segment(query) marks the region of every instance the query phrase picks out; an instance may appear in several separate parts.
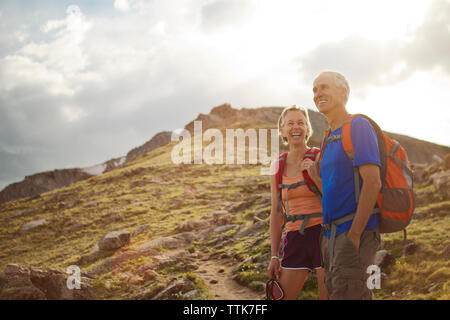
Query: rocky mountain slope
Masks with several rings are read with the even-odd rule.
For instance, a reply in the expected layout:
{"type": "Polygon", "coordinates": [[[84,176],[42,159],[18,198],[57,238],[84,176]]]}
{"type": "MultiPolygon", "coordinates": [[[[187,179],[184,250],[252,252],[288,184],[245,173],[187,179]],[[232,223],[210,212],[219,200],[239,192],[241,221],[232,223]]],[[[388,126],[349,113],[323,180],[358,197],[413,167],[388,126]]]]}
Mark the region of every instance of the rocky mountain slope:
{"type": "MultiPolygon", "coordinates": [[[[0,204],[0,299],[257,299],[262,297],[270,251],[268,220],[270,209],[270,194],[268,176],[261,175],[261,165],[239,164],[173,164],[171,154],[177,142],[169,143],[142,154],[112,170],[42,194],[38,197],[19,199],[0,204]],[[80,268],[80,289],[68,290],[67,284],[73,265],[80,268]]],[[[383,235],[383,246],[377,255],[377,263],[382,269],[382,288],[374,291],[376,299],[450,299],[449,263],[450,243],[447,236],[450,230],[450,196],[448,192],[450,177],[450,158],[439,155],[447,161],[430,164],[415,164],[415,181],[417,197],[417,210],[409,227],[407,243],[403,243],[403,235],[399,233],[383,235]]],[[[251,110],[245,111],[256,119],[253,127],[274,128],[273,116],[278,110],[269,108],[265,115],[254,115],[251,110]]],[[[200,115],[204,120],[204,129],[218,123],[222,113],[237,112],[226,105],[212,111],[210,115],[200,115]]],[[[299,299],[318,299],[315,277],[311,274],[299,299]]],[[[227,128],[247,128],[242,118],[238,113],[233,122],[225,124],[227,128]]]]}
{"type": "Polygon", "coordinates": [[[75,182],[86,179],[92,176],[92,175],[80,169],[60,169],[62,170],[57,170],[39,173],[25,177],[23,181],[9,185],[0,192],[0,203],[26,197],[30,197],[37,196],[42,193],[66,186],[75,182]]]}
{"type": "MultiPolygon", "coordinates": [[[[115,169],[143,154],[153,150],[170,142],[172,133],[164,131],[157,134],[144,144],[129,151],[126,156],[109,160],[101,164],[87,168],[77,169],[63,169],[40,173],[26,177],[23,181],[12,184],[8,186],[0,192],[0,203],[25,197],[32,197],[51,190],[65,186],[80,180],[86,179],[94,175],[98,175],[115,169]]],[[[231,128],[241,128],[245,129],[252,128],[276,128],[278,118],[283,108],[279,107],[268,107],[252,109],[233,109],[229,103],[213,108],[209,114],[201,114],[184,128],[194,134],[194,121],[202,121],[202,131],[212,128],[222,129],[231,128]]],[[[414,163],[431,163],[434,155],[443,158],[448,152],[449,148],[403,135],[388,133],[388,135],[397,140],[403,145],[408,153],[409,159],[414,163]]],[[[328,126],[326,120],[319,112],[309,111],[310,118],[314,132],[310,140],[311,146],[319,146],[324,133],[328,126]]]]}

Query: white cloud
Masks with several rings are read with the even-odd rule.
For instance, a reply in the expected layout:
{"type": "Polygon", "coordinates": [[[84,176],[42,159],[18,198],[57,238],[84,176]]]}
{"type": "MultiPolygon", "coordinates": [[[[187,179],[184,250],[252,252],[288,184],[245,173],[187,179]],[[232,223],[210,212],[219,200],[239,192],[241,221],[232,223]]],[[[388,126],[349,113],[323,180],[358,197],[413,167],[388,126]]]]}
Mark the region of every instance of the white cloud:
{"type": "Polygon", "coordinates": [[[2,84],[2,90],[10,91],[18,87],[29,86],[36,86],[41,88],[42,90],[47,91],[52,95],[73,95],[73,91],[65,82],[64,75],[53,70],[47,68],[44,64],[34,61],[29,57],[17,55],[11,55],[0,60],[0,81],[2,84]]]}
{"type": "Polygon", "coordinates": [[[21,24],[14,33],[15,38],[21,43],[23,43],[28,39],[29,35],[28,31],[27,30],[27,26],[23,24],[21,24]]]}
{"type": "Polygon", "coordinates": [[[75,107],[63,106],[61,109],[62,115],[64,119],[68,122],[71,122],[79,120],[82,117],[86,115],[86,112],[82,109],[75,107]]]}
{"type": "Polygon", "coordinates": [[[201,26],[206,32],[219,30],[223,28],[231,27],[234,28],[242,26],[247,21],[251,19],[251,15],[255,8],[253,0],[217,0],[206,3],[201,9],[201,26]]]}
{"type": "MultiPolygon", "coordinates": [[[[73,95],[76,88],[74,87],[72,82],[77,75],[83,72],[87,63],[87,58],[82,49],[82,43],[91,25],[82,14],[74,14],[69,12],[65,18],[61,20],[51,20],[44,24],[40,29],[45,33],[49,33],[53,39],[47,42],[39,42],[41,43],[30,42],[26,44],[14,54],[1,58],[0,61],[1,69],[0,74],[5,84],[2,90],[11,90],[22,85],[35,85],[49,91],[50,94],[56,95],[60,94],[67,95],[73,95]]],[[[22,40],[28,37],[23,33],[22,40]]],[[[19,31],[25,29],[19,27],[19,31]]]]}
{"type": "Polygon", "coordinates": [[[115,0],[114,3],[114,8],[115,8],[121,11],[125,11],[125,12],[130,10],[130,4],[128,0],[115,0]]]}

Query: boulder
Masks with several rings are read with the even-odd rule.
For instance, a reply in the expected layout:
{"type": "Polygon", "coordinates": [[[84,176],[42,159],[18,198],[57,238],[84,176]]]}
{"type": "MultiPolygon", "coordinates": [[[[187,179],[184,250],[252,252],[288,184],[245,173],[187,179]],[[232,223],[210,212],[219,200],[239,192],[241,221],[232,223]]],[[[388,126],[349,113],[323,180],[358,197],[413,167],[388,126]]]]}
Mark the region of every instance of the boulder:
{"type": "Polygon", "coordinates": [[[4,272],[0,272],[0,300],[6,299],[23,300],[86,300],[93,299],[93,293],[91,284],[91,280],[80,273],[80,289],[74,288],[70,289],[68,283],[70,281],[69,274],[61,270],[55,269],[51,269],[44,271],[38,269],[21,267],[15,264],[10,264],[5,267],[4,272]]]}
{"type": "Polygon", "coordinates": [[[413,178],[415,183],[419,183],[424,182],[427,177],[427,173],[426,169],[427,165],[423,164],[413,164],[413,178]]]}
{"type": "Polygon", "coordinates": [[[234,224],[235,225],[227,225],[219,226],[215,228],[214,227],[213,233],[215,234],[219,234],[224,233],[230,230],[237,228],[239,226],[234,224]]]}
{"type": "Polygon", "coordinates": [[[212,213],[214,224],[219,225],[224,225],[231,224],[233,216],[227,211],[226,210],[222,210],[220,211],[216,211],[212,213]]]}
{"type": "Polygon", "coordinates": [[[251,235],[255,234],[262,230],[266,225],[267,224],[266,221],[259,221],[253,224],[249,227],[239,232],[232,238],[237,239],[238,239],[251,235]]]}
{"type": "Polygon", "coordinates": [[[109,233],[102,238],[98,243],[98,247],[100,251],[107,251],[116,250],[128,244],[130,241],[131,233],[125,230],[120,230],[118,231],[114,231],[109,233]]]}
{"type": "Polygon", "coordinates": [[[186,293],[192,290],[195,288],[194,283],[190,280],[186,278],[181,278],[171,282],[168,286],[152,298],[152,300],[168,300],[177,298],[177,295],[180,294],[186,293]]]}
{"type": "Polygon", "coordinates": [[[180,232],[187,232],[202,229],[209,227],[209,223],[205,221],[196,221],[190,220],[179,224],[178,229],[176,229],[180,232]]]}
{"type": "Polygon", "coordinates": [[[198,238],[198,234],[194,232],[184,232],[177,234],[173,237],[175,238],[184,241],[188,243],[190,243],[198,238]]]}
{"type": "Polygon", "coordinates": [[[191,299],[195,297],[198,294],[198,290],[196,289],[189,291],[182,295],[183,299],[191,299]]]}
{"type": "Polygon", "coordinates": [[[443,171],[435,173],[430,177],[436,190],[437,190],[443,199],[446,200],[450,199],[450,170],[445,170],[447,171],[443,171]]]}
{"type": "Polygon", "coordinates": [[[151,228],[152,227],[148,224],[144,225],[140,225],[137,229],[133,231],[132,236],[136,236],[143,233],[151,228]]]}
{"type": "Polygon", "coordinates": [[[233,203],[229,206],[225,209],[231,213],[236,213],[244,210],[252,206],[255,200],[254,198],[248,198],[247,200],[238,202],[237,203],[233,203]]]}
{"type": "Polygon", "coordinates": [[[435,154],[432,156],[432,160],[436,163],[439,164],[439,165],[443,163],[443,159],[439,156],[435,154]]]}
{"type": "Polygon", "coordinates": [[[20,232],[23,233],[34,229],[47,223],[47,220],[45,219],[39,219],[37,220],[31,221],[27,223],[26,223],[20,228],[20,232]]]}
{"type": "Polygon", "coordinates": [[[405,247],[403,251],[404,255],[409,255],[413,254],[417,251],[418,245],[414,242],[409,242],[405,247]]]}
{"type": "Polygon", "coordinates": [[[90,253],[82,255],[77,261],[76,264],[79,265],[86,265],[91,264],[99,260],[107,257],[113,255],[115,251],[95,251],[90,253]]]}
{"type": "Polygon", "coordinates": [[[139,246],[136,250],[140,251],[155,247],[161,247],[167,249],[172,249],[179,248],[185,245],[185,242],[181,240],[175,238],[167,237],[162,237],[150,241],[139,246]]]}
{"type": "Polygon", "coordinates": [[[450,170],[450,153],[448,153],[444,158],[444,166],[445,170],[450,170]]]}
{"type": "Polygon", "coordinates": [[[375,258],[374,260],[374,264],[378,266],[382,269],[388,266],[394,262],[394,257],[387,250],[383,249],[376,252],[375,258]]]}
{"type": "Polygon", "coordinates": [[[45,300],[46,296],[44,292],[38,288],[34,286],[30,279],[30,272],[26,268],[22,268],[15,264],[8,264],[5,268],[3,272],[0,272],[0,300],[45,300]]]}

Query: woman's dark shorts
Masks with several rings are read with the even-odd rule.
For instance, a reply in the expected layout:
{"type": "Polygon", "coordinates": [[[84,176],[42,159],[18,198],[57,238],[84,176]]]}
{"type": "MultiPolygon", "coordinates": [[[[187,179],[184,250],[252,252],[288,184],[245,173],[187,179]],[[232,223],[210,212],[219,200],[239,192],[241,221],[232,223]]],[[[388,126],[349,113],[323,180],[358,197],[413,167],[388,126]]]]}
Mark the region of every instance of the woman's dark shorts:
{"type": "Polygon", "coordinates": [[[305,229],[303,235],[296,231],[291,231],[286,234],[284,238],[284,245],[281,266],[286,269],[317,269],[322,267],[322,262],[320,246],[320,237],[322,226],[319,224],[305,229]]]}

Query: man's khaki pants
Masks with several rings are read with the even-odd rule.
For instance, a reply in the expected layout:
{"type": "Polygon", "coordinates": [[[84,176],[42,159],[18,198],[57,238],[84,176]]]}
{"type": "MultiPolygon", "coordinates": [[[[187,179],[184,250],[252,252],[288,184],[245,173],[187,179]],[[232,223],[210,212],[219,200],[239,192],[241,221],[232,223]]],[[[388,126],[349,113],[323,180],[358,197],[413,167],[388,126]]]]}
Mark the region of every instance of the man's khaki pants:
{"type": "Polygon", "coordinates": [[[325,283],[329,299],[336,300],[368,300],[372,299],[372,292],[367,286],[367,279],[370,275],[367,271],[368,266],[372,265],[377,251],[380,245],[380,237],[378,229],[370,231],[364,231],[361,237],[360,248],[356,248],[347,235],[348,231],[341,233],[336,237],[334,242],[333,263],[330,272],[329,257],[329,246],[330,240],[322,234],[321,239],[321,250],[323,262],[323,266],[325,270],[325,283]]]}

